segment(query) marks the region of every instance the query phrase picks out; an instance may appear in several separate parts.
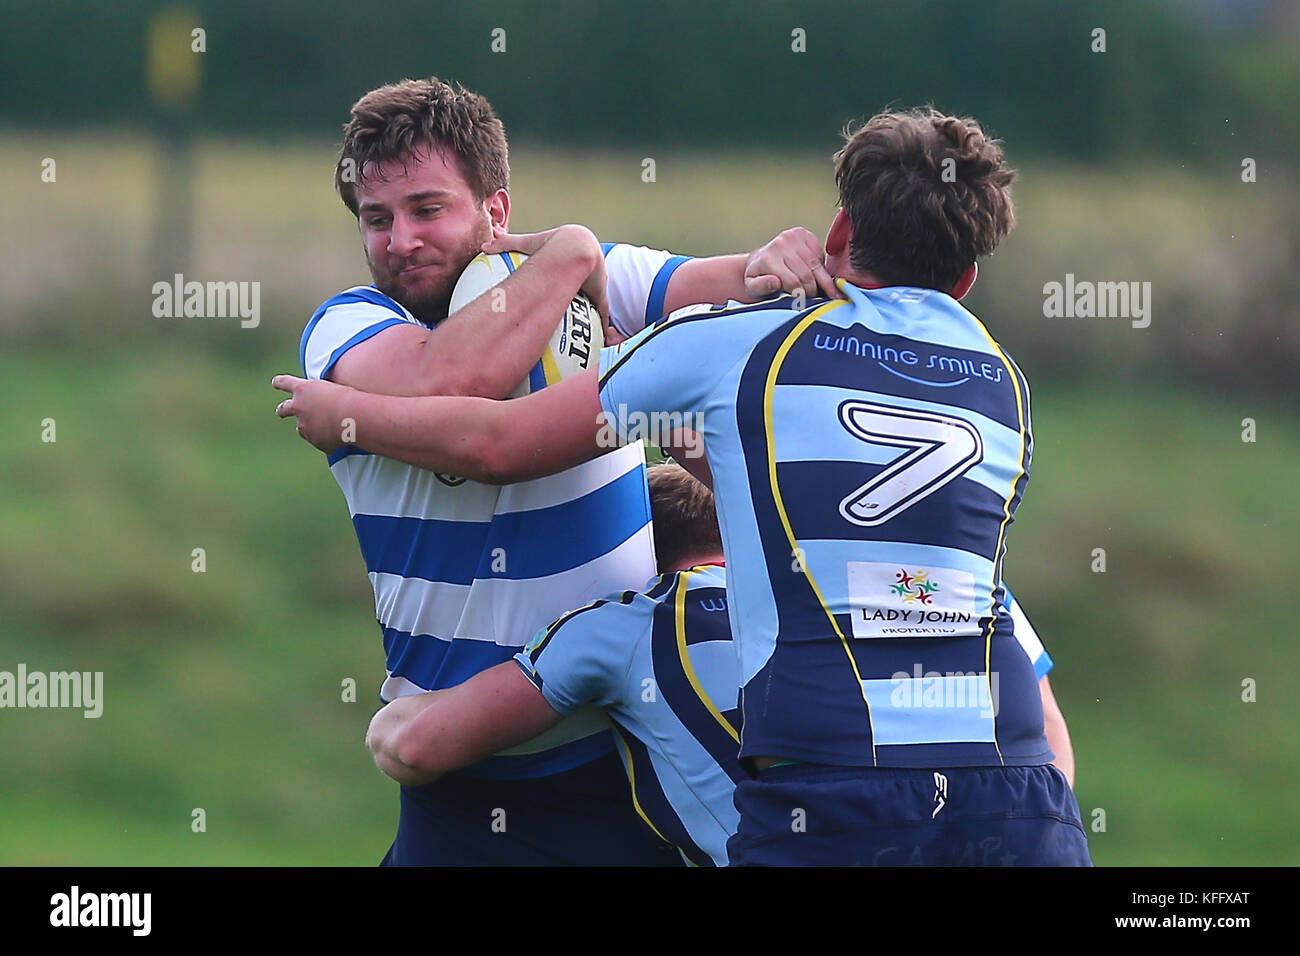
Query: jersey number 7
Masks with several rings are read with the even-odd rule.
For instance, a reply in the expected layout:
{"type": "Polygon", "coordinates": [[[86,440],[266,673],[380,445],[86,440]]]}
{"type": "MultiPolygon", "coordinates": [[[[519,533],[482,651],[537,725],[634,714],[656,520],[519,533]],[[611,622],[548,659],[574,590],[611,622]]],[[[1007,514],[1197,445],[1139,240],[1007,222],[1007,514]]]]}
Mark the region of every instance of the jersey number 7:
{"type": "Polygon", "coordinates": [[[844,498],[839,505],[839,513],[850,522],[863,526],[876,526],[886,522],[964,473],[983,460],[983,444],[979,433],[971,424],[958,418],[910,409],[898,408],[851,399],[841,403],[838,410],[840,424],[852,435],[865,442],[910,449],[877,475],[844,498]]]}

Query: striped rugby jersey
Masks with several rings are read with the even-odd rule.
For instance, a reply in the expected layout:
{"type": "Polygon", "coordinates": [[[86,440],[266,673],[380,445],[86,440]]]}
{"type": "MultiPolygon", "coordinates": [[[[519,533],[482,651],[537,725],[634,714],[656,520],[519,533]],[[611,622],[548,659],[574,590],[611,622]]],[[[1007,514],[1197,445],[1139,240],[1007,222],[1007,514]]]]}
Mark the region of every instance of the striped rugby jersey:
{"type": "MultiPolygon", "coordinates": [[[[452,686],[513,656],[536,629],[576,606],[617,589],[638,584],[655,571],[643,449],[627,446],[567,472],[501,488],[424,470],[349,446],[329,455],[330,470],[344,493],[375,595],[377,619],[382,631],[387,677],[379,693],[382,699],[452,686]]],[[[328,378],[335,363],[350,348],[399,323],[419,323],[403,306],[372,286],[358,286],[330,298],[314,313],[302,336],[300,356],[307,378],[328,378]]],[[[595,708],[574,715],[549,733],[464,771],[477,776],[505,778],[542,776],[574,767],[612,750],[608,719],[595,708]]],[[[682,259],[660,251],[614,244],[606,249],[611,309],[624,331],[636,332],[662,308],[666,278],[682,259]]]]}
{"type": "Polygon", "coordinates": [[[797,304],[790,295],[761,304],[671,318],[601,353],[601,406],[620,433],[635,433],[652,412],[691,414],[709,457],[726,554],[733,629],[740,659],[745,732],[741,753],[836,765],[897,767],[1035,765],[1050,761],[1034,667],[1016,644],[1001,575],[1006,533],[1027,483],[1032,447],[1028,389],[1021,373],[975,317],[947,294],[908,286],[865,291],[839,280],[848,299],[797,304]]]}
{"type": "MultiPolygon", "coordinates": [[[[735,785],[743,775],[738,762],[740,719],[738,707],[739,668],[731,637],[724,569],[709,565],[654,578],[642,592],[627,591],[570,613],[540,631],[516,660],[555,711],[567,715],[592,702],[603,707],[613,720],[636,810],[660,838],[676,846],[689,864],[727,866],[726,843],[737,827],[739,817],[732,798],[735,785]]],[[[1016,636],[1034,671],[1045,675],[1053,665],[1027,620],[1016,636]]],[[[1024,620],[1017,604],[1010,603],[1014,613],[1024,620]]]]}

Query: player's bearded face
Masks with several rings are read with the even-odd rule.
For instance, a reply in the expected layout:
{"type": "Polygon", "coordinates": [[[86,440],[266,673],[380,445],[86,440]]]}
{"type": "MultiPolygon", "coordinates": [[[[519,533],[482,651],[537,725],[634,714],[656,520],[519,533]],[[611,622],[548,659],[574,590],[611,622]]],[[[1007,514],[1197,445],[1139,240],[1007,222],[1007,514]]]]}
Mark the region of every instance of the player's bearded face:
{"type": "Polygon", "coordinates": [[[491,218],[460,172],[454,159],[438,151],[409,159],[405,166],[392,162],[365,171],[365,184],[358,189],[361,231],[367,260],[375,286],[408,309],[418,320],[431,325],[446,317],[453,288],[465,267],[481,250],[481,245],[493,237],[491,218]]]}

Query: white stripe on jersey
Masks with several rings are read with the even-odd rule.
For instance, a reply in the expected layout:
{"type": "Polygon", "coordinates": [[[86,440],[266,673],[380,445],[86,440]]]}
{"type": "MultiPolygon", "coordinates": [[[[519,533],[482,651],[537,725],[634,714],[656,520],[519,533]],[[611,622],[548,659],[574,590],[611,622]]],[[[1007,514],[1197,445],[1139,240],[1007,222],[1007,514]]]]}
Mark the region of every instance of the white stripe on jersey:
{"type": "Polygon", "coordinates": [[[455,633],[471,589],[470,585],[403,577],[399,574],[371,572],[369,576],[376,595],[376,618],[384,626],[415,635],[449,636],[455,633]]]}
{"type": "Polygon", "coordinates": [[[610,581],[633,581],[647,570],[643,555],[653,551],[652,525],[647,524],[618,546],[595,560],[557,574],[520,580],[500,579],[476,579],[455,632],[456,638],[490,640],[502,646],[523,647],[537,631],[572,610],[611,594],[610,581]]]}
{"type": "Polygon", "coordinates": [[[354,517],[358,512],[371,515],[467,522],[488,522],[501,490],[495,486],[466,481],[452,488],[433,473],[401,462],[376,455],[349,455],[332,465],[332,472],[345,494],[350,512],[354,517]]]}

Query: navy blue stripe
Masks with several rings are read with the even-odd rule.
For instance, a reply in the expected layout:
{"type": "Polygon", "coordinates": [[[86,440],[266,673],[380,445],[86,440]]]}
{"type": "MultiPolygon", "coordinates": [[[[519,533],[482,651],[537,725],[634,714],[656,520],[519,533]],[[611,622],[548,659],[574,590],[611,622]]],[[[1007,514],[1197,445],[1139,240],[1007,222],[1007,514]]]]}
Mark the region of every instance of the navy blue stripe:
{"type": "Polygon", "coordinates": [[[767,428],[764,406],[766,380],[777,351],[800,320],[797,314],[762,339],[751,352],[739,380],[736,411],[748,485],[761,540],[767,578],[773,591],[779,638],[771,658],[745,686],[741,698],[746,733],[742,750],[745,755],[805,756],[787,748],[771,749],[776,741],[796,739],[805,742],[809,753],[841,755],[845,763],[872,765],[870,727],[860,685],[846,659],[844,651],[807,576],[792,569],[791,546],[784,531],[769,478],[767,428]]]}
{"type": "MultiPolygon", "coordinates": [[[[712,641],[731,640],[725,588],[721,587],[691,588],[687,598],[688,611],[697,612],[701,626],[687,628],[686,639],[687,646],[712,641]]],[[[688,621],[698,619],[688,616],[688,621]]]]}
{"type": "Polygon", "coordinates": [[[790,349],[782,365],[778,385],[822,385],[875,392],[922,401],[948,404],[957,415],[966,410],[973,411],[1014,430],[1019,430],[1011,374],[996,355],[911,340],[903,336],[878,334],[856,323],[847,330],[821,321],[813,323],[790,349]]]}
{"type": "Polygon", "coordinates": [[[529,375],[529,390],[531,394],[539,391],[546,387],[546,381],[544,369],[540,360],[531,369],[529,375]]]}
{"type": "Polygon", "coordinates": [[[369,456],[371,453],[355,445],[347,445],[330,452],[327,457],[328,463],[331,466],[347,457],[356,456],[369,456]]]}
{"type": "Polygon", "coordinates": [[[651,325],[662,316],[667,289],[672,275],[680,266],[693,257],[678,255],[670,258],[661,266],[652,283],[647,302],[644,325],[651,325]]]}
{"type": "Polygon", "coordinates": [[[403,677],[425,690],[437,690],[457,685],[482,671],[513,658],[522,648],[501,646],[492,642],[465,639],[449,640],[427,635],[419,635],[385,626],[383,634],[387,670],[395,677],[403,677]]]}
{"type": "Polygon", "coordinates": [[[509,274],[513,274],[515,270],[511,255],[507,252],[497,253],[507,268],[509,274]]]}
{"type": "Polygon", "coordinates": [[[960,549],[990,560],[995,552],[1005,497],[966,477],[954,478],[924,498],[924,506],[907,508],[880,525],[862,526],[848,522],[839,514],[839,502],[888,468],[889,464],[830,461],[799,461],[777,463],[778,482],[790,524],[798,540],[845,540],[899,542],[960,549]]]}
{"type": "Polygon", "coordinates": [[[489,522],[463,522],[416,518],[357,514],[352,518],[368,571],[372,573],[389,573],[412,578],[466,585],[472,584],[475,569],[489,536],[489,522]]]}
{"type": "Polygon", "coordinates": [[[635,798],[645,815],[662,836],[675,846],[693,863],[702,867],[715,866],[711,856],[703,851],[691,838],[687,829],[664,792],[646,746],[624,727],[616,725],[614,731],[626,747],[633,772],[628,776],[635,779],[635,798]]]}
{"type": "Polygon", "coordinates": [[[481,578],[522,579],[541,577],[571,569],[608,553],[643,528],[650,520],[646,497],[644,468],[636,467],[606,485],[580,498],[547,508],[494,515],[478,564],[477,576],[481,578]],[[504,570],[493,570],[494,553],[499,547],[504,554],[504,570]]]}
{"type": "Polygon", "coordinates": [[[604,257],[608,257],[609,252],[616,246],[620,243],[613,243],[604,242],[600,243],[604,257]]]}
{"type": "MultiPolygon", "coordinates": [[[[677,643],[675,602],[677,588],[682,586],[682,576],[678,573],[672,592],[666,594],[655,610],[651,639],[651,646],[654,680],[662,698],[674,715],[736,784],[747,778],[737,760],[738,744],[717,721],[691,683],[683,667],[677,643]]],[[[705,612],[688,600],[685,611],[685,626],[687,634],[698,629],[711,634],[729,630],[726,615],[719,613],[705,612]]]]}
{"type": "Polygon", "coordinates": [[[607,485],[580,498],[548,508],[496,515],[490,522],[468,522],[361,514],[354,515],[353,521],[368,571],[466,585],[477,577],[516,580],[540,577],[565,571],[607,554],[650,522],[643,468],[634,468],[607,485]]]}

